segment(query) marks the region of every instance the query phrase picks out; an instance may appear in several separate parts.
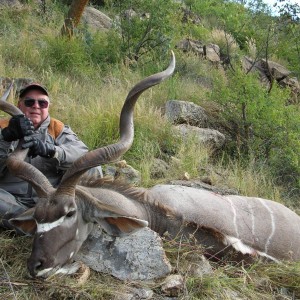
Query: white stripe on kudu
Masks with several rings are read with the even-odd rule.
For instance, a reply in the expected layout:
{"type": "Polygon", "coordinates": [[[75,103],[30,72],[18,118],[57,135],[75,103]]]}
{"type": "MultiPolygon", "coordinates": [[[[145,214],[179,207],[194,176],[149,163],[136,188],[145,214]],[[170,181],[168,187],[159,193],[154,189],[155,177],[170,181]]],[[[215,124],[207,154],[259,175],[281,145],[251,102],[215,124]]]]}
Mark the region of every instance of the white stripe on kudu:
{"type": "Polygon", "coordinates": [[[267,254],[267,253],[256,250],[253,248],[245,244],[239,239],[235,237],[229,236],[224,236],[223,243],[226,245],[231,246],[236,250],[242,253],[243,254],[248,254],[252,256],[256,255],[257,254],[261,256],[265,257],[273,261],[278,262],[280,261],[278,260],[272,256],[267,254]]]}
{"type": "Polygon", "coordinates": [[[62,216],[61,218],[51,223],[37,223],[37,233],[47,232],[53,229],[54,228],[55,228],[62,224],[65,218],[65,216],[62,216]]]}
{"type": "Polygon", "coordinates": [[[275,224],[274,215],[272,209],[268,206],[266,202],[259,198],[257,198],[261,203],[268,211],[270,215],[271,221],[271,232],[269,237],[267,238],[265,246],[265,251],[267,254],[269,246],[274,235],[275,231],[275,224]]]}

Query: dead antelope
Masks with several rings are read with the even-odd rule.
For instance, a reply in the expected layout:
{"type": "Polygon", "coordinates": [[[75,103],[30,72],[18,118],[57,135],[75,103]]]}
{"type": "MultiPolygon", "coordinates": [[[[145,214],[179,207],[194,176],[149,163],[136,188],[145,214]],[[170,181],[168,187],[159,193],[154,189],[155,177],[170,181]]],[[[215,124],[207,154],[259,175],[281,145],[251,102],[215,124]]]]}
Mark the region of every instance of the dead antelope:
{"type": "MultiPolygon", "coordinates": [[[[44,175],[23,161],[27,151],[17,150],[8,157],[6,164],[12,174],[29,182],[38,193],[39,200],[35,207],[27,211],[18,217],[10,220],[11,224],[25,233],[34,234],[32,252],[28,261],[28,271],[34,277],[44,277],[64,271],[64,266],[70,262],[88,236],[95,223],[99,224],[107,233],[117,236],[128,234],[140,228],[148,226],[160,234],[167,232],[174,236],[183,228],[183,233],[194,233],[197,240],[206,247],[212,254],[221,252],[228,248],[234,249],[246,256],[262,256],[274,260],[300,259],[300,217],[288,208],[275,202],[258,198],[237,196],[222,196],[212,192],[182,186],[168,185],[157,185],[150,189],[104,186],[100,188],[96,186],[81,186],[77,183],[84,172],[95,166],[114,161],[130,148],[134,138],[133,117],[134,105],[142,92],[172,75],[175,67],[175,58],[172,52],[172,59],[168,68],[164,71],[146,78],[133,87],[127,97],[120,116],[120,139],[117,143],[91,151],[73,163],[72,167],[66,172],[58,188],[54,189],[44,175]]],[[[18,113],[3,101],[0,108],[11,114],[18,113]]]]}

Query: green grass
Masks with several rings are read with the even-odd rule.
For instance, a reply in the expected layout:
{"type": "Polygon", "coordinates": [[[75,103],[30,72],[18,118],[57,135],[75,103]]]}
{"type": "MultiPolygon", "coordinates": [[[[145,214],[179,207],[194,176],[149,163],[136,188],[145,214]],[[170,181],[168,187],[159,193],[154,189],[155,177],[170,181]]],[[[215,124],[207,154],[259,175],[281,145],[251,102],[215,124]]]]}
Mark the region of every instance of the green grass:
{"type": "MultiPolygon", "coordinates": [[[[87,38],[87,31],[83,29],[70,41],[59,38],[59,33],[63,18],[62,6],[56,1],[47,1],[47,15],[41,14],[40,8],[30,1],[30,6],[25,5],[21,10],[7,9],[0,9],[0,64],[1,76],[13,78],[24,77],[39,81],[47,86],[51,95],[51,115],[70,125],[83,141],[92,149],[115,142],[119,137],[118,129],[119,115],[123,103],[131,87],[154,70],[161,70],[167,66],[168,58],[156,64],[146,59],[132,69],[120,63],[117,51],[110,54],[105,34],[94,36],[92,45],[87,38]]],[[[224,70],[213,67],[208,63],[193,55],[185,55],[176,50],[177,63],[176,74],[165,82],[144,93],[138,101],[135,112],[135,123],[136,131],[134,145],[124,156],[128,163],[140,171],[142,176],[142,185],[146,187],[173,179],[181,179],[186,172],[193,178],[209,177],[215,186],[233,188],[243,195],[263,197],[290,204],[290,199],[281,197],[282,187],[276,186],[267,165],[258,159],[250,159],[247,164],[231,159],[224,160],[210,149],[199,146],[192,140],[185,142],[173,134],[172,127],[163,115],[165,101],[174,99],[190,101],[203,106],[220,124],[219,115],[223,109],[212,98],[210,86],[214,87],[216,82],[222,82],[227,85],[224,70]],[[155,158],[163,159],[169,163],[169,169],[165,178],[159,180],[151,178],[150,173],[155,158]]],[[[283,299],[284,291],[292,299],[300,299],[300,263],[272,264],[256,263],[250,266],[242,266],[221,262],[212,262],[213,270],[212,274],[197,278],[189,273],[189,267],[193,262],[195,255],[200,257],[204,250],[190,241],[184,243],[174,240],[163,243],[165,250],[172,263],[174,271],[184,276],[185,289],[178,299],[231,299],[238,296],[242,299],[283,299]]],[[[161,281],[150,283],[131,283],[121,282],[107,275],[92,272],[88,281],[82,285],[78,284],[78,279],[72,276],[54,277],[46,281],[33,280],[27,277],[26,260],[30,253],[31,238],[15,237],[6,232],[0,232],[0,294],[2,299],[112,299],[117,291],[123,291],[129,286],[147,286],[154,289],[159,296],[161,281]]],[[[205,37],[208,38],[207,28],[203,30],[205,37]]],[[[224,126],[227,120],[222,120],[224,126]]]]}
{"type": "MultiPolygon", "coordinates": [[[[251,265],[237,265],[233,263],[211,262],[212,269],[211,273],[199,277],[191,274],[191,267],[200,260],[205,250],[192,240],[186,241],[176,239],[172,240],[165,239],[164,248],[176,274],[181,274],[184,279],[184,291],[179,295],[179,299],[232,299],[237,296],[243,299],[300,299],[300,263],[263,263],[258,261],[251,265]]],[[[91,275],[85,283],[81,284],[77,276],[55,276],[43,281],[29,278],[26,269],[26,259],[30,253],[31,238],[25,237],[17,237],[10,235],[6,232],[2,232],[0,236],[0,292],[2,299],[16,299],[20,300],[27,299],[41,299],[45,300],[56,299],[112,299],[119,294],[125,293],[129,287],[150,288],[155,291],[157,299],[162,299],[161,285],[164,279],[148,282],[122,282],[108,275],[91,271],[91,275]]]]}

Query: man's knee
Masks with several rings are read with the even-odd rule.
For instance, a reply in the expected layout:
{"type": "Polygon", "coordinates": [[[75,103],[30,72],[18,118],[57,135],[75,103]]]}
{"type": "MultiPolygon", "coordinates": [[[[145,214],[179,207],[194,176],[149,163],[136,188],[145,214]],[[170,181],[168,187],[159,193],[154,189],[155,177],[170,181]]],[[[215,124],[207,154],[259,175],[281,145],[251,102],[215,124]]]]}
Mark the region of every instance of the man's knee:
{"type": "Polygon", "coordinates": [[[9,225],[8,220],[12,218],[17,216],[26,210],[26,208],[18,204],[14,196],[2,189],[0,189],[0,226],[2,227],[11,229],[12,227],[9,225]]]}

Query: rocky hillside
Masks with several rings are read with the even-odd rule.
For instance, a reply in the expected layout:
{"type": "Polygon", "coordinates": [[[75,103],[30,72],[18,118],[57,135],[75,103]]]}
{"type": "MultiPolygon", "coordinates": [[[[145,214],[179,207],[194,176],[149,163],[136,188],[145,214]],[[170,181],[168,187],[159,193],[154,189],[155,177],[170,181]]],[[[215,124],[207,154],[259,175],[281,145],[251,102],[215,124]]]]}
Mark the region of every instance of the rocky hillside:
{"type": "MultiPolygon", "coordinates": [[[[47,86],[51,95],[51,114],[72,127],[91,149],[114,142],[118,137],[118,118],[123,101],[133,84],[149,74],[163,70],[168,63],[171,49],[175,52],[177,61],[176,72],[172,78],[143,95],[137,105],[135,116],[136,134],[133,147],[118,164],[104,167],[105,174],[125,178],[132,184],[147,187],[163,181],[211,190],[221,194],[236,194],[258,196],[282,202],[297,210],[300,183],[299,144],[300,113],[299,108],[299,22],[288,13],[274,18],[258,0],[256,10],[251,10],[234,1],[175,1],[171,0],[139,1],[90,1],[71,37],[61,37],[61,29],[72,0],[0,0],[0,86],[2,90],[14,79],[14,93],[9,100],[13,102],[20,87],[24,82],[39,81],[47,86]]],[[[92,246],[104,248],[104,259],[99,263],[92,251],[83,251],[81,260],[87,260],[99,272],[83,267],[75,277],[50,278],[46,281],[35,281],[27,278],[26,259],[30,254],[31,239],[0,232],[1,262],[0,294],[7,299],[233,299],[299,299],[299,263],[268,264],[258,261],[249,266],[222,261],[208,261],[203,257],[204,251],[193,239],[187,241],[162,239],[147,230],[122,242],[95,233],[92,246]],[[125,269],[135,269],[133,273],[120,268],[118,256],[111,256],[122,251],[126,259],[125,269]],[[145,257],[149,247],[152,252],[145,257]]]]}

